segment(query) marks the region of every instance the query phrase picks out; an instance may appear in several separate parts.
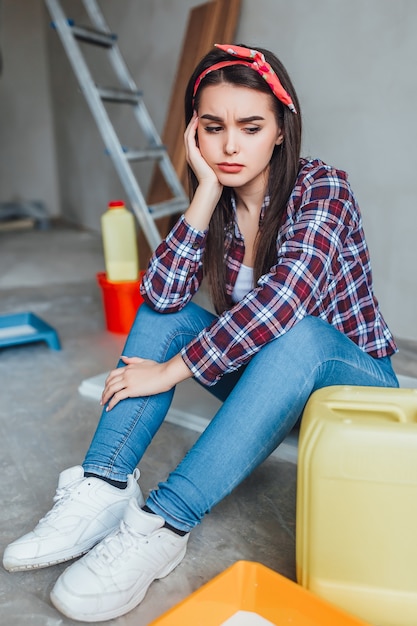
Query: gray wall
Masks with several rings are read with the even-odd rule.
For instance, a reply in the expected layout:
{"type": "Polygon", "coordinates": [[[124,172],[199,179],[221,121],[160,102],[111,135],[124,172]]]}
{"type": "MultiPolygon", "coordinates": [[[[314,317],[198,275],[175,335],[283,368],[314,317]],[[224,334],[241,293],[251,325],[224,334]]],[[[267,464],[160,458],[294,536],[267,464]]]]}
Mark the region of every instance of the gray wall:
{"type": "Polygon", "coordinates": [[[42,201],[53,216],[60,212],[58,181],[52,119],[52,111],[45,37],[45,17],[41,0],[1,0],[0,5],[0,44],[3,60],[3,69],[0,79],[0,202],[18,202],[34,200],[42,201]]]}
{"type": "MultiPolygon", "coordinates": [[[[283,60],[292,76],[302,102],[305,128],[304,154],[319,157],[347,171],[361,206],[373,263],[376,292],[386,318],[397,337],[417,340],[417,293],[415,277],[417,258],[414,183],[417,159],[414,147],[416,136],[417,84],[415,67],[417,59],[417,3],[413,0],[259,0],[255,3],[243,0],[236,41],[272,48],[283,60]]],[[[80,93],[58,38],[48,26],[49,20],[41,0],[3,0],[1,43],[6,63],[0,85],[0,133],[3,147],[0,175],[1,202],[18,195],[45,200],[52,214],[61,214],[73,222],[95,230],[99,230],[99,217],[109,199],[124,195],[107,157],[86,104],[80,93]]],[[[101,0],[101,6],[111,26],[118,35],[122,52],[141,89],[158,130],[162,131],[189,9],[203,1],[179,0],[101,0]]],[[[72,18],[79,19],[76,0],[70,0],[72,18]]],[[[122,114],[117,121],[123,131],[128,125],[122,114]]],[[[141,181],[145,190],[150,174],[145,172],[141,181]]],[[[92,59],[93,67],[99,69],[99,59],[92,59]]]]}

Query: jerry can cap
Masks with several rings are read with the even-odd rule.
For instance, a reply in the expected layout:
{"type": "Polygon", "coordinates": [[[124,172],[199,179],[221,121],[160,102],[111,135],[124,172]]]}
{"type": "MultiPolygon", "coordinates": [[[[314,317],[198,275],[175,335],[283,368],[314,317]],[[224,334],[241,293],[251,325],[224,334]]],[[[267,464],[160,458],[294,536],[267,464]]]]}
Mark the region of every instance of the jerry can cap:
{"type": "Polygon", "coordinates": [[[125,206],[124,202],[120,200],[114,200],[116,201],[111,201],[108,203],[108,207],[109,209],[120,208],[125,206]]]}

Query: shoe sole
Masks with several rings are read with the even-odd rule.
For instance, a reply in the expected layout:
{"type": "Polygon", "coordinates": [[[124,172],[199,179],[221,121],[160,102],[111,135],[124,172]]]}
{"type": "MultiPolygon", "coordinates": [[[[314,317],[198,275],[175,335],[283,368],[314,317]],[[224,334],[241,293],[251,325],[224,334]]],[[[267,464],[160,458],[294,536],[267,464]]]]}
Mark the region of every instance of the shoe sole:
{"type": "Polygon", "coordinates": [[[11,573],[21,571],[27,571],[41,569],[79,558],[88,552],[96,545],[117,528],[117,526],[107,531],[101,535],[94,538],[92,542],[84,545],[82,549],[76,552],[71,552],[63,553],[61,557],[56,558],[45,561],[19,563],[17,559],[12,563],[12,559],[7,562],[7,555],[3,563],[4,568],[11,573]]]}
{"type": "Polygon", "coordinates": [[[22,571],[27,571],[41,569],[69,561],[80,557],[87,553],[95,544],[87,549],[83,551],[73,555],[45,562],[29,564],[27,563],[23,565],[14,565],[2,564],[7,571],[12,573],[22,571]]]}
{"type": "Polygon", "coordinates": [[[155,576],[146,586],[138,591],[127,604],[114,610],[101,613],[95,611],[93,615],[89,614],[75,612],[70,598],[68,605],[60,599],[58,595],[60,587],[62,584],[60,577],[51,592],[50,597],[52,604],[65,616],[78,621],[91,622],[105,621],[119,617],[129,612],[139,605],[144,598],[152,582],[164,578],[176,568],[182,561],[186,553],[187,546],[184,546],[174,562],[155,576]]]}

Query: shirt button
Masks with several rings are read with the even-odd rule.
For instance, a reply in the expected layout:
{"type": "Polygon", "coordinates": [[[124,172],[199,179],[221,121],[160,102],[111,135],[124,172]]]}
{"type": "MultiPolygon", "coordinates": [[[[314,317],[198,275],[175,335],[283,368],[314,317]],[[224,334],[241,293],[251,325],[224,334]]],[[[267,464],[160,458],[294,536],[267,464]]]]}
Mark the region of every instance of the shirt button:
{"type": "Polygon", "coordinates": [[[199,248],[199,244],[196,242],[194,242],[191,247],[193,248],[191,249],[197,250],[199,248]]]}

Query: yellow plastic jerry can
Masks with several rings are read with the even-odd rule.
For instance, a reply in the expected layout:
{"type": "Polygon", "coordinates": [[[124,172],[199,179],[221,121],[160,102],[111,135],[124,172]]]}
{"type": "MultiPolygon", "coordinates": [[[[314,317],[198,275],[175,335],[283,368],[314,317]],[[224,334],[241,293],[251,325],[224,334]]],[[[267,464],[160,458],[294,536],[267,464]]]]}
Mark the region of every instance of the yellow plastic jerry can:
{"type": "Polygon", "coordinates": [[[368,387],[336,386],[317,390],[311,397],[304,411],[300,429],[297,484],[296,549],[297,580],[304,587],[355,615],[377,626],[417,626],[417,390],[368,387]]]}

